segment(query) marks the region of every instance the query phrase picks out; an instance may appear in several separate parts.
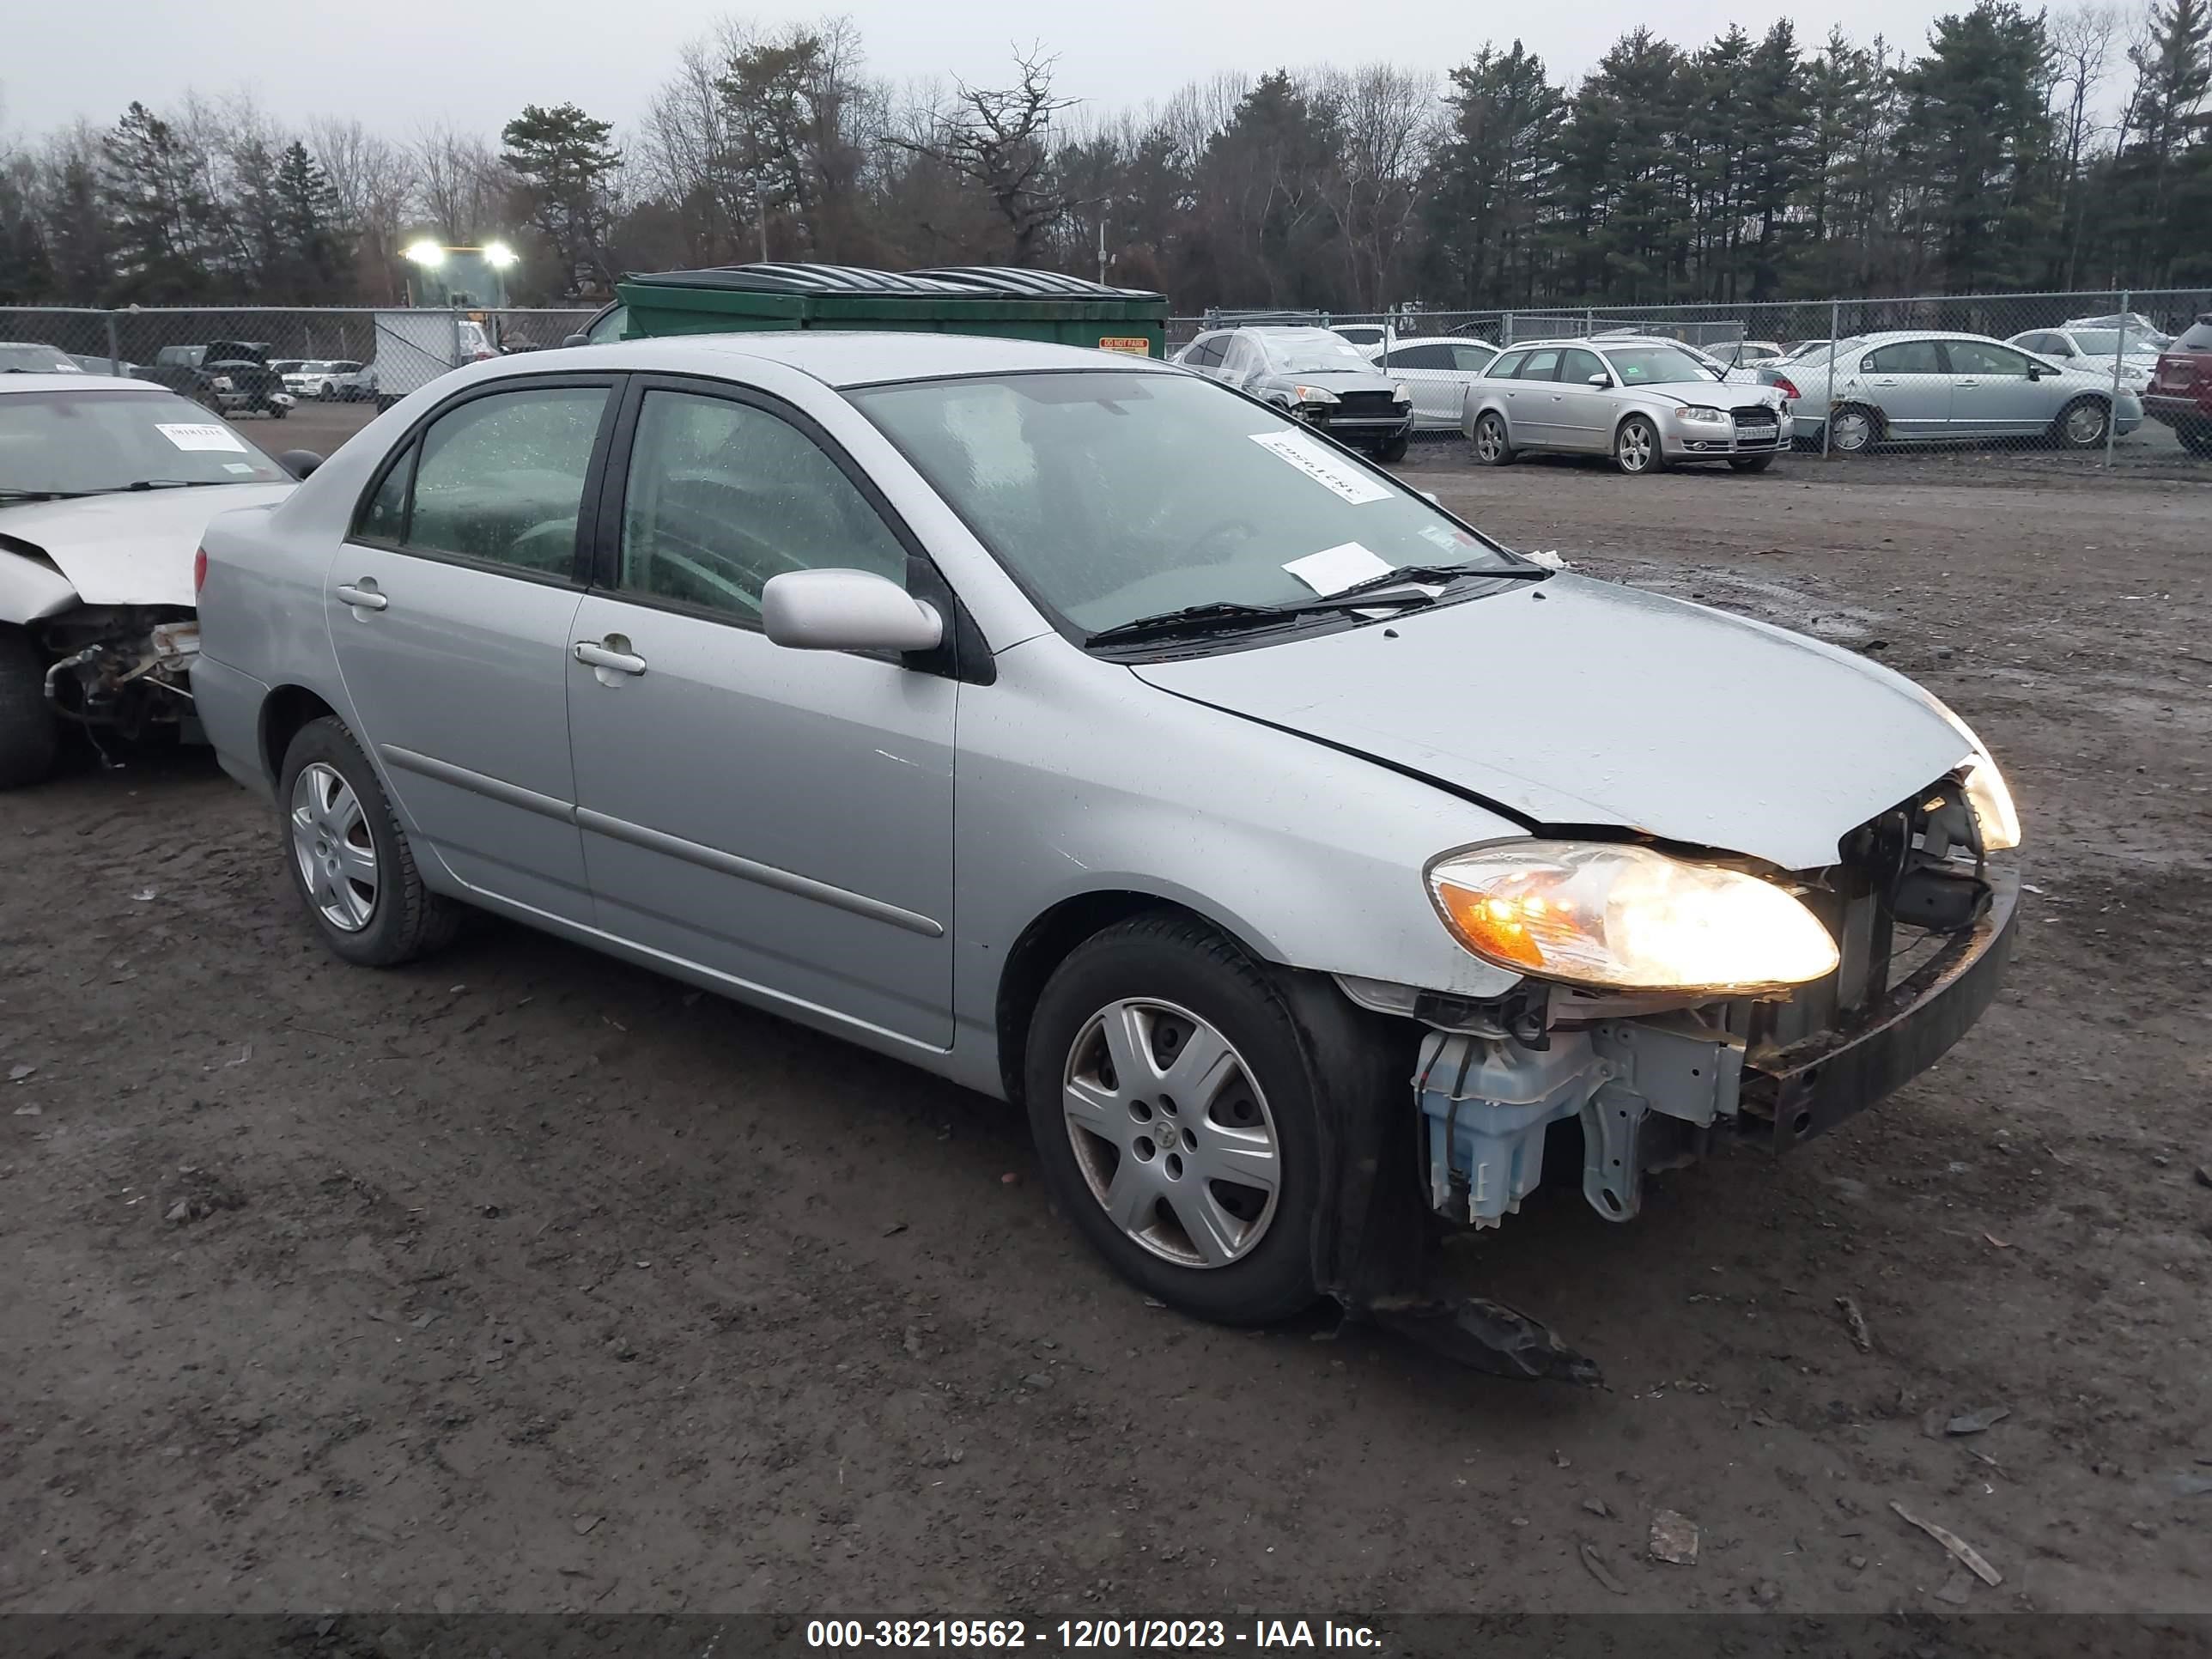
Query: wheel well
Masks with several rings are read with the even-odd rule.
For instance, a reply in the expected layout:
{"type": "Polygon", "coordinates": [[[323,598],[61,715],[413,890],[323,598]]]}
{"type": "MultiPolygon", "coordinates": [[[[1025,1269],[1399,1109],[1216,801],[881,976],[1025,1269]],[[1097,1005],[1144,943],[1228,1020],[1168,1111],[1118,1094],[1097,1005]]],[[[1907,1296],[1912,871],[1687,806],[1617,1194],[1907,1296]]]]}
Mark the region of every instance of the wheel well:
{"type": "Polygon", "coordinates": [[[335,715],[335,710],[316,694],[295,684],[276,688],[264,702],[261,717],[261,747],[271,784],[280,782],[283,759],[292,740],[305,725],[319,718],[335,715]]]}
{"type": "Polygon", "coordinates": [[[1061,962],[1086,940],[1115,924],[1149,910],[1171,910],[1191,915],[1211,927],[1218,924],[1186,907],[1150,894],[1124,890],[1082,894],[1062,901],[1034,919],[1009,951],[1000,980],[995,1013],[1001,1084],[1010,1102],[1022,1104],[1026,1031],[1044,987],[1061,962]]]}

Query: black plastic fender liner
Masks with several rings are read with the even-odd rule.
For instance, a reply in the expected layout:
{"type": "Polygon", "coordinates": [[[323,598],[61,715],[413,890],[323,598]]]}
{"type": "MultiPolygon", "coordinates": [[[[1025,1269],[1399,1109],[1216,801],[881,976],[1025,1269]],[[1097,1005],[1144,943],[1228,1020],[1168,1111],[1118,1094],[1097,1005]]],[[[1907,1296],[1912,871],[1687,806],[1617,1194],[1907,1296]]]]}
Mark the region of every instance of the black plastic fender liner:
{"type": "Polygon", "coordinates": [[[1291,972],[1282,975],[1283,992],[1321,1085],[1317,1103],[1324,1160],[1334,1184],[1316,1213],[1312,1246],[1315,1285],[1341,1305],[1348,1318],[1393,1329],[1443,1357],[1495,1376],[1595,1385],[1602,1381],[1595,1363],[1568,1348],[1540,1322],[1488,1298],[1437,1296],[1428,1290],[1435,1256],[1436,1228],[1422,1181],[1419,1116],[1408,1074],[1412,1046],[1406,1024],[1357,1007],[1323,975],[1291,972]]]}

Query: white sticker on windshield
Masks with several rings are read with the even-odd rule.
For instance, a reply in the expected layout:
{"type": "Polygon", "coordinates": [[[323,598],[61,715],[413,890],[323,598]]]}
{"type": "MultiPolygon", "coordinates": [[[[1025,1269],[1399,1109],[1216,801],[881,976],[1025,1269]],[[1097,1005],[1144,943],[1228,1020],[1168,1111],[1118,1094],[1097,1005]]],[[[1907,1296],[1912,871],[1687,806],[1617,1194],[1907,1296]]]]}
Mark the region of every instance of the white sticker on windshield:
{"type": "Polygon", "coordinates": [[[251,463],[222,463],[225,472],[240,475],[252,475],[255,470],[251,463]]]}
{"type": "Polygon", "coordinates": [[[1376,481],[1362,474],[1302,433],[1271,432],[1250,434],[1252,441],[1272,453],[1350,503],[1364,504],[1391,499],[1390,492],[1376,481]]]}
{"type": "Polygon", "coordinates": [[[1334,595],[1362,582],[1389,574],[1395,568],[1361,544],[1351,541],[1283,564],[1284,570],[1322,596],[1334,595]]]}
{"type": "Polygon", "coordinates": [[[230,428],[222,423],[157,423],[155,429],[180,451],[227,451],[245,453],[248,446],[230,428]]]}

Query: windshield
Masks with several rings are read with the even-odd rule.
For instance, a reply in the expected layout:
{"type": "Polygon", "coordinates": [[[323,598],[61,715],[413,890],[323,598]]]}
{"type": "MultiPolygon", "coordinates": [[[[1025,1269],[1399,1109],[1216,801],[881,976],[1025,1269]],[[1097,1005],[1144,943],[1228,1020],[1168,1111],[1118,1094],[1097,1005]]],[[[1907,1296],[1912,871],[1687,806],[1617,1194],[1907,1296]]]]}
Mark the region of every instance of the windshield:
{"type": "Polygon", "coordinates": [[[20,493],[76,495],[122,489],[134,483],[167,482],[198,484],[287,482],[289,475],[226,422],[173,394],[150,389],[146,392],[60,391],[0,394],[0,503],[20,493]]]}
{"type": "Polygon", "coordinates": [[[1316,373],[1347,370],[1373,374],[1372,362],[1355,345],[1340,336],[1326,332],[1306,336],[1260,336],[1271,369],[1289,373],[1316,373]]]}
{"type": "Polygon", "coordinates": [[[1079,371],[895,385],[851,392],[849,398],[893,441],[1030,593],[1086,635],[1193,605],[1296,604],[1404,566],[1463,563],[1482,571],[1523,568],[1492,544],[1460,527],[1421,497],[1282,417],[1197,376],[1139,372],[1079,371]]]}
{"type": "Polygon", "coordinates": [[[1723,378],[1688,352],[1677,347],[1656,345],[1608,349],[1606,354],[1622,385],[1628,386],[1686,381],[1714,380],[1723,378]]]}

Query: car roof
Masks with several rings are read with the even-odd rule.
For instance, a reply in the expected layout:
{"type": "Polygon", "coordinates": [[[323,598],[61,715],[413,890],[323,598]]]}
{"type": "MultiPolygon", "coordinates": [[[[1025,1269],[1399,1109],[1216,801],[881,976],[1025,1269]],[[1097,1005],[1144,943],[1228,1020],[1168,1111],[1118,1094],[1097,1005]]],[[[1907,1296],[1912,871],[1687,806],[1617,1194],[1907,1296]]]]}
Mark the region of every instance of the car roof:
{"type": "Polygon", "coordinates": [[[1476,346],[1496,351],[1505,349],[1474,337],[1460,335],[1440,336],[1402,336],[1395,337],[1393,342],[1394,350],[1419,345],[1444,344],[1458,346],[1476,346]]]}
{"type": "Polygon", "coordinates": [[[737,367],[731,360],[765,361],[788,366],[835,387],[993,374],[1115,368],[1170,372],[1164,360],[1044,343],[999,337],[918,332],[811,330],[791,330],[665,337],[534,352],[508,360],[518,372],[540,373],[566,362],[674,372],[712,372],[737,367]]]}

